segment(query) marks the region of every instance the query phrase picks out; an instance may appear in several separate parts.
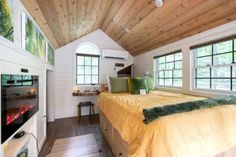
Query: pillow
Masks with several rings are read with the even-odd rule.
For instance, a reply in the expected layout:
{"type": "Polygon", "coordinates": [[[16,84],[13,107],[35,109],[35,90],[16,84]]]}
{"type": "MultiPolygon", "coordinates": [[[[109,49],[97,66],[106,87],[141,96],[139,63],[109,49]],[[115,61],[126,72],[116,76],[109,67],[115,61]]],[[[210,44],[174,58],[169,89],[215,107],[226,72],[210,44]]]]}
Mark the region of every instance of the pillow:
{"type": "Polygon", "coordinates": [[[111,93],[127,93],[129,92],[128,87],[128,79],[126,78],[122,78],[110,77],[111,93]]]}
{"type": "Polygon", "coordinates": [[[147,76],[145,76],[146,81],[147,85],[148,91],[153,91],[154,89],[154,81],[153,77],[147,76]]]}
{"type": "Polygon", "coordinates": [[[130,94],[131,92],[131,77],[128,77],[128,90],[130,94]]]}
{"type": "Polygon", "coordinates": [[[147,87],[146,80],[145,78],[131,78],[130,83],[131,81],[131,93],[134,94],[140,94],[140,89],[142,89],[146,90],[146,94],[147,93],[149,92],[147,87]]]}

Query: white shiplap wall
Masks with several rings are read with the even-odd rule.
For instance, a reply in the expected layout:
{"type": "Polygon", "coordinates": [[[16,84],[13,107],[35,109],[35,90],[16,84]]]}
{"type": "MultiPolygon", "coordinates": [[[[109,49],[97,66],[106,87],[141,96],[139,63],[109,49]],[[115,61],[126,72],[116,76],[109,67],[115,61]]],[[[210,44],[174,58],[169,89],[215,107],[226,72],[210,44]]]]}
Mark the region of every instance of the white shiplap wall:
{"type": "MultiPolygon", "coordinates": [[[[76,49],[81,43],[86,42],[90,42],[96,45],[100,49],[110,49],[123,50],[123,48],[116,43],[101,30],[96,31],[91,33],[67,45],[56,50],[55,55],[55,118],[61,118],[68,117],[77,116],[77,104],[82,101],[91,101],[96,104],[97,98],[96,96],[92,97],[72,97],[72,91],[76,85],[76,72],[75,74],[76,66],[76,61],[75,57],[76,53],[76,49]]],[[[133,63],[133,57],[129,55],[129,60],[125,61],[118,60],[104,59],[101,58],[100,63],[100,83],[106,83],[106,76],[116,76],[118,69],[114,70],[114,65],[116,62],[121,63],[125,63],[125,67],[133,63]]],[[[80,90],[89,89],[93,89],[93,86],[77,86],[80,90]]],[[[85,108],[82,112],[83,115],[88,113],[88,109],[85,108]]],[[[98,112],[97,105],[94,111],[98,112]]]]}
{"type": "MultiPolygon", "coordinates": [[[[14,37],[15,39],[13,43],[1,37],[0,38],[0,74],[21,74],[21,68],[25,68],[29,70],[29,75],[39,75],[39,112],[28,121],[32,121],[33,125],[27,126],[27,128],[25,123],[25,125],[20,128],[25,131],[29,131],[35,134],[39,142],[39,147],[41,148],[43,144],[45,139],[46,129],[46,121],[43,117],[46,113],[46,69],[49,69],[53,70],[53,66],[46,64],[44,60],[42,60],[31,54],[22,49],[21,32],[21,16],[22,12],[27,12],[27,11],[19,0],[13,0],[13,5],[14,11],[13,9],[14,33],[14,37]]],[[[29,156],[36,157],[37,155],[36,145],[34,138],[29,145],[30,152],[33,152],[29,156]]],[[[4,156],[3,145],[0,145],[0,156],[4,156]]],[[[0,133],[1,135],[1,128],[0,133]]]]}
{"type": "Polygon", "coordinates": [[[191,46],[203,43],[214,40],[219,39],[233,35],[236,35],[236,21],[234,21],[217,27],[207,31],[201,33],[184,39],[178,41],[164,46],[147,52],[138,56],[134,57],[134,72],[135,76],[137,76],[144,75],[145,71],[149,71],[150,73],[154,74],[153,57],[158,55],[165,54],[181,49],[183,53],[183,88],[181,89],[165,88],[159,88],[159,89],[172,91],[181,92],[188,94],[192,94],[206,96],[212,96],[218,94],[223,94],[221,93],[217,93],[202,91],[197,91],[192,89],[192,81],[191,77],[193,76],[192,73],[192,59],[190,51],[190,46],[191,46]]]}

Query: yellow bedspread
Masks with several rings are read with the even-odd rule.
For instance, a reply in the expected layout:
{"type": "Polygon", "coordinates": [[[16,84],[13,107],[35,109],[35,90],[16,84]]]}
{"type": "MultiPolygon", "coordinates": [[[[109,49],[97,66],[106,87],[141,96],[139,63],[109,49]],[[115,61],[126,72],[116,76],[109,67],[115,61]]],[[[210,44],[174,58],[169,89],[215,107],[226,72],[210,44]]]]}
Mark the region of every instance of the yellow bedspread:
{"type": "Polygon", "coordinates": [[[219,106],[212,108],[177,114],[175,114],[159,118],[147,125],[143,123],[144,116],[142,112],[143,108],[150,108],[150,107],[177,103],[202,99],[204,98],[200,97],[160,91],[149,92],[149,95],[112,94],[108,93],[101,93],[99,100],[99,108],[107,117],[120,134],[124,140],[129,143],[129,157],[212,157],[236,145],[236,106],[231,105],[219,106]]]}

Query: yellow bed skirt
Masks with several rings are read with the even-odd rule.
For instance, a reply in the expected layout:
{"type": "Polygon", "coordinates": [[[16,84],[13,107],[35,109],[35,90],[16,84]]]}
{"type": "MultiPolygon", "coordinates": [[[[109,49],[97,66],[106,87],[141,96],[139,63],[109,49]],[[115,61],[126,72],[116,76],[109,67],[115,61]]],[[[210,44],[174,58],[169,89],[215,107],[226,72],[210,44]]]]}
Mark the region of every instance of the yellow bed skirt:
{"type": "Polygon", "coordinates": [[[219,106],[211,108],[176,114],[171,115],[159,118],[147,125],[143,123],[144,118],[142,112],[144,108],[150,108],[155,106],[159,106],[203,99],[205,98],[200,97],[160,91],[153,91],[146,95],[115,94],[107,93],[101,93],[99,99],[99,108],[106,116],[124,140],[129,143],[129,149],[128,156],[131,157],[212,157],[232,147],[236,146],[236,106],[234,105],[219,106]]]}

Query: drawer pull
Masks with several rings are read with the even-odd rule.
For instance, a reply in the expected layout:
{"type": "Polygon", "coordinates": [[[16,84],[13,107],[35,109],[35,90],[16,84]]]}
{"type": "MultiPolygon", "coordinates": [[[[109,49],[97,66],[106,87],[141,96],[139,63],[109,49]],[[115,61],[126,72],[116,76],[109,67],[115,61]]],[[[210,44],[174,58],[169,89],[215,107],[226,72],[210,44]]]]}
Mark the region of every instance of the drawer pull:
{"type": "Polygon", "coordinates": [[[119,156],[122,156],[123,154],[124,153],[119,153],[119,156]]]}
{"type": "Polygon", "coordinates": [[[105,131],[108,131],[108,129],[105,129],[105,131]]]}

